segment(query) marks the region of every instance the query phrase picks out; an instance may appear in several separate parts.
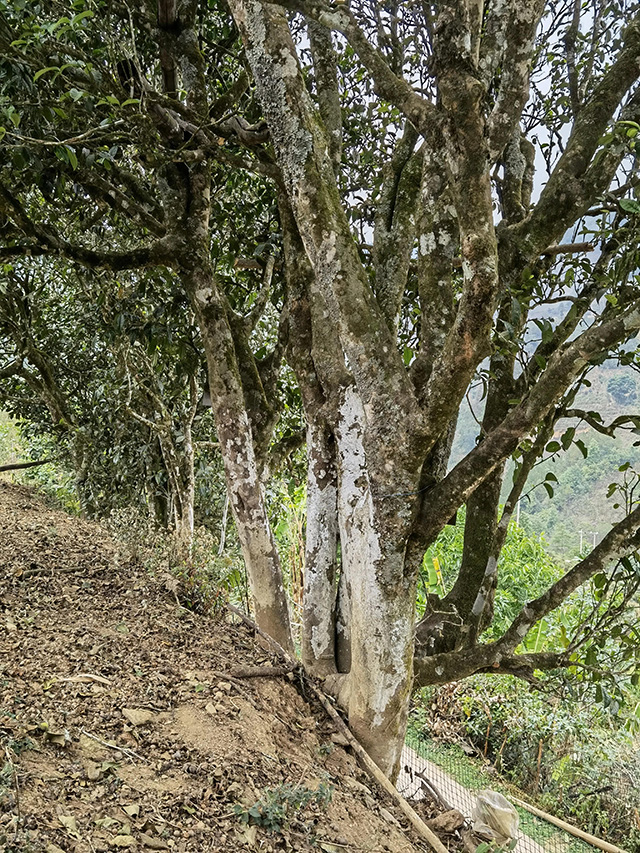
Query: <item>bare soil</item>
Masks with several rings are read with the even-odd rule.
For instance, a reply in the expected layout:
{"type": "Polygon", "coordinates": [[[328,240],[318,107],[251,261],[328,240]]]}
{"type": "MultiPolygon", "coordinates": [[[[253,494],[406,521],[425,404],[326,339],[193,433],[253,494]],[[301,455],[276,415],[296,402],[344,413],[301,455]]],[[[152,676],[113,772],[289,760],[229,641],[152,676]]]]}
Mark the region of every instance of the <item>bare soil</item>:
{"type": "Polygon", "coordinates": [[[345,748],[331,721],[295,676],[243,679],[231,676],[241,668],[277,665],[248,629],[224,612],[216,617],[196,615],[179,606],[166,577],[154,575],[123,554],[100,526],[52,508],[31,489],[0,482],[0,849],[12,853],[98,853],[122,849],[184,852],[307,850],[405,853],[426,848],[345,748]],[[269,826],[254,825],[247,812],[261,801],[269,807],[253,812],[269,826]],[[276,808],[288,799],[289,806],[281,821],[276,808]],[[325,793],[332,792],[330,804],[322,802],[325,793]]]}

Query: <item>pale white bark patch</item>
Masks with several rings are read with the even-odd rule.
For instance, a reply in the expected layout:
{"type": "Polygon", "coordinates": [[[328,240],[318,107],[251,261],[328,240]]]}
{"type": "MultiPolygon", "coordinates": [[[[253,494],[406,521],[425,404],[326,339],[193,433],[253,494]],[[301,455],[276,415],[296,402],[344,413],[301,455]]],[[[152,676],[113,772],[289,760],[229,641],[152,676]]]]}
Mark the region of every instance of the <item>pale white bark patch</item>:
{"type": "MultiPolygon", "coordinates": [[[[327,473],[324,469],[315,471],[311,463],[307,483],[307,562],[305,574],[304,605],[306,612],[305,625],[312,624],[308,640],[314,656],[317,660],[332,647],[333,614],[335,601],[335,592],[332,587],[331,573],[335,564],[335,549],[336,545],[335,520],[337,497],[337,490],[333,483],[321,485],[321,481],[327,473]]],[[[307,446],[312,449],[315,443],[312,426],[307,429],[307,446]]]]}
{"type": "Polygon", "coordinates": [[[636,309],[624,318],[623,323],[625,331],[635,330],[640,328],[640,310],[636,309]]]}
{"type": "Polygon", "coordinates": [[[363,441],[365,425],[365,411],[356,389],[350,388],[345,393],[339,412],[338,442],[340,465],[339,512],[343,558],[343,570],[347,572],[351,584],[352,608],[351,630],[352,638],[352,668],[350,710],[361,713],[365,710],[375,728],[385,726],[390,703],[406,683],[412,635],[412,627],[402,596],[387,596],[380,585],[378,573],[383,557],[379,533],[377,529],[363,441]]]}
{"type": "Polygon", "coordinates": [[[477,618],[481,615],[484,609],[486,601],[485,595],[479,592],[475,599],[472,611],[473,616],[477,618]]]}
{"type": "Polygon", "coordinates": [[[429,233],[429,234],[420,234],[419,246],[420,254],[423,256],[427,256],[432,253],[436,250],[436,242],[435,238],[433,234],[429,233]]]}
{"type": "Polygon", "coordinates": [[[283,77],[295,77],[298,70],[298,65],[295,57],[290,52],[283,49],[280,53],[282,58],[281,70],[283,77]]]}

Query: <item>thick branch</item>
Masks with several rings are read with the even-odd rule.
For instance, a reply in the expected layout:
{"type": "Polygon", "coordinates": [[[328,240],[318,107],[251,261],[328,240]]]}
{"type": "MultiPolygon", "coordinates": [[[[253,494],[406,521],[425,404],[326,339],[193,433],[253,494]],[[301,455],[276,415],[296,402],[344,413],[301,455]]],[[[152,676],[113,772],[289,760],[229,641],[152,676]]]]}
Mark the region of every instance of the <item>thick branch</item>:
{"type": "Polygon", "coordinates": [[[331,30],[314,20],[309,20],[308,25],[308,30],[316,83],[316,96],[329,141],[329,154],[337,172],[340,165],[342,150],[342,114],[338,84],[337,56],[333,46],[331,30]]]}
{"type": "Polygon", "coordinates": [[[28,256],[61,256],[91,268],[106,268],[114,271],[160,265],[170,265],[174,258],[175,241],[170,237],[157,240],[153,245],[120,252],[100,252],[81,245],[71,243],[61,236],[51,224],[34,223],[26,213],[21,203],[4,185],[0,184],[0,211],[12,220],[31,242],[0,247],[0,260],[28,256]]]}
{"type": "Polygon", "coordinates": [[[408,269],[415,238],[415,215],[420,185],[419,175],[422,161],[423,150],[414,153],[417,133],[411,124],[406,123],[404,133],[398,142],[389,163],[385,166],[383,183],[376,211],[373,251],[376,280],[376,296],[390,328],[395,333],[398,321],[402,297],[406,284],[408,269]]]}
{"type": "Polygon", "coordinates": [[[495,104],[488,121],[489,149],[491,162],[497,161],[516,128],[529,93],[529,77],[534,46],[535,34],[544,10],[545,4],[544,0],[535,0],[529,3],[523,3],[519,0],[510,0],[506,12],[505,43],[501,68],[500,84],[495,104]]]}

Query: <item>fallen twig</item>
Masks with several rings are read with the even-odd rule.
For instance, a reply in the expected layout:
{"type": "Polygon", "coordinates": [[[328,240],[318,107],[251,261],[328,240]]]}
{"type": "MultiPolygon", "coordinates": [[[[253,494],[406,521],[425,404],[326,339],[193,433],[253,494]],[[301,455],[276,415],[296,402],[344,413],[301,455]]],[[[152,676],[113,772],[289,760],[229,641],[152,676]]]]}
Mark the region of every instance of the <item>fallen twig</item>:
{"type": "Polygon", "coordinates": [[[59,679],[60,682],[86,683],[95,682],[105,685],[110,686],[112,682],[108,679],[98,675],[87,673],[78,673],[77,675],[59,679]]]}
{"type": "Polygon", "coordinates": [[[444,811],[449,811],[453,808],[444,798],[437,786],[429,779],[424,770],[416,772],[415,776],[420,780],[421,784],[444,811]]]}
{"type": "Polygon", "coordinates": [[[224,671],[213,671],[212,676],[231,683],[239,694],[255,708],[257,709],[257,705],[253,698],[246,689],[245,685],[232,674],[224,671]]]}
{"type": "Polygon", "coordinates": [[[82,727],[79,731],[87,737],[97,742],[103,746],[120,752],[133,764],[135,758],[148,764],[148,760],[131,749],[112,743],[107,742],[90,733],[82,727]]]}
{"type": "Polygon", "coordinates": [[[421,837],[425,839],[437,853],[447,853],[447,849],[436,835],[424,822],[410,805],[399,793],[390,781],[357,740],[325,694],[310,681],[309,686],[359,758],[367,771],[391,797],[395,803],[401,810],[421,837]]]}
{"type": "Polygon", "coordinates": [[[0,472],[10,471],[15,470],[21,470],[39,466],[50,463],[54,460],[50,459],[46,459],[44,460],[27,462],[23,463],[15,463],[0,465],[0,472]]]}
{"type": "Polygon", "coordinates": [[[11,769],[12,779],[15,787],[16,805],[16,824],[14,838],[14,842],[17,841],[21,819],[20,796],[20,790],[18,776],[15,766],[11,757],[9,748],[5,745],[5,754],[7,762],[11,769]]]}
{"type": "Polygon", "coordinates": [[[580,829],[517,798],[512,796],[511,799],[515,804],[535,815],[556,826],[568,833],[607,853],[627,853],[622,848],[598,838],[580,829]]]}
{"type": "Polygon", "coordinates": [[[231,679],[272,678],[285,676],[293,671],[293,667],[240,667],[231,671],[227,677],[231,679]]]}
{"type": "Polygon", "coordinates": [[[231,604],[225,605],[229,611],[238,617],[249,627],[266,640],[281,658],[284,661],[291,666],[291,671],[300,669],[301,665],[299,661],[294,660],[282,646],[265,632],[249,617],[240,610],[231,604]]]}

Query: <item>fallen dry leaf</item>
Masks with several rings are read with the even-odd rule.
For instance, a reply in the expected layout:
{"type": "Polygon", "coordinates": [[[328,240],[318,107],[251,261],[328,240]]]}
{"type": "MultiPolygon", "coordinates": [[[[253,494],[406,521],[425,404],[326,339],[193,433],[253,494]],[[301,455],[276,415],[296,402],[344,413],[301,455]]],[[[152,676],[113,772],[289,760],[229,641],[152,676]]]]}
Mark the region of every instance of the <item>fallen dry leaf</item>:
{"type": "Polygon", "coordinates": [[[168,850],[169,846],[164,840],[159,838],[155,838],[144,833],[140,833],[139,837],[142,844],[147,847],[154,850],[168,850]]]}
{"type": "Polygon", "coordinates": [[[120,848],[129,848],[138,845],[134,837],[130,835],[118,835],[111,839],[110,844],[113,846],[120,848]]]}
{"type": "Polygon", "coordinates": [[[122,711],[125,717],[135,726],[143,725],[153,721],[155,718],[155,714],[147,709],[123,708],[122,711]]]}
{"type": "Polygon", "coordinates": [[[58,819],[60,823],[64,826],[68,834],[78,839],[80,838],[80,834],[78,830],[76,819],[73,815],[58,815],[58,819]]]}

